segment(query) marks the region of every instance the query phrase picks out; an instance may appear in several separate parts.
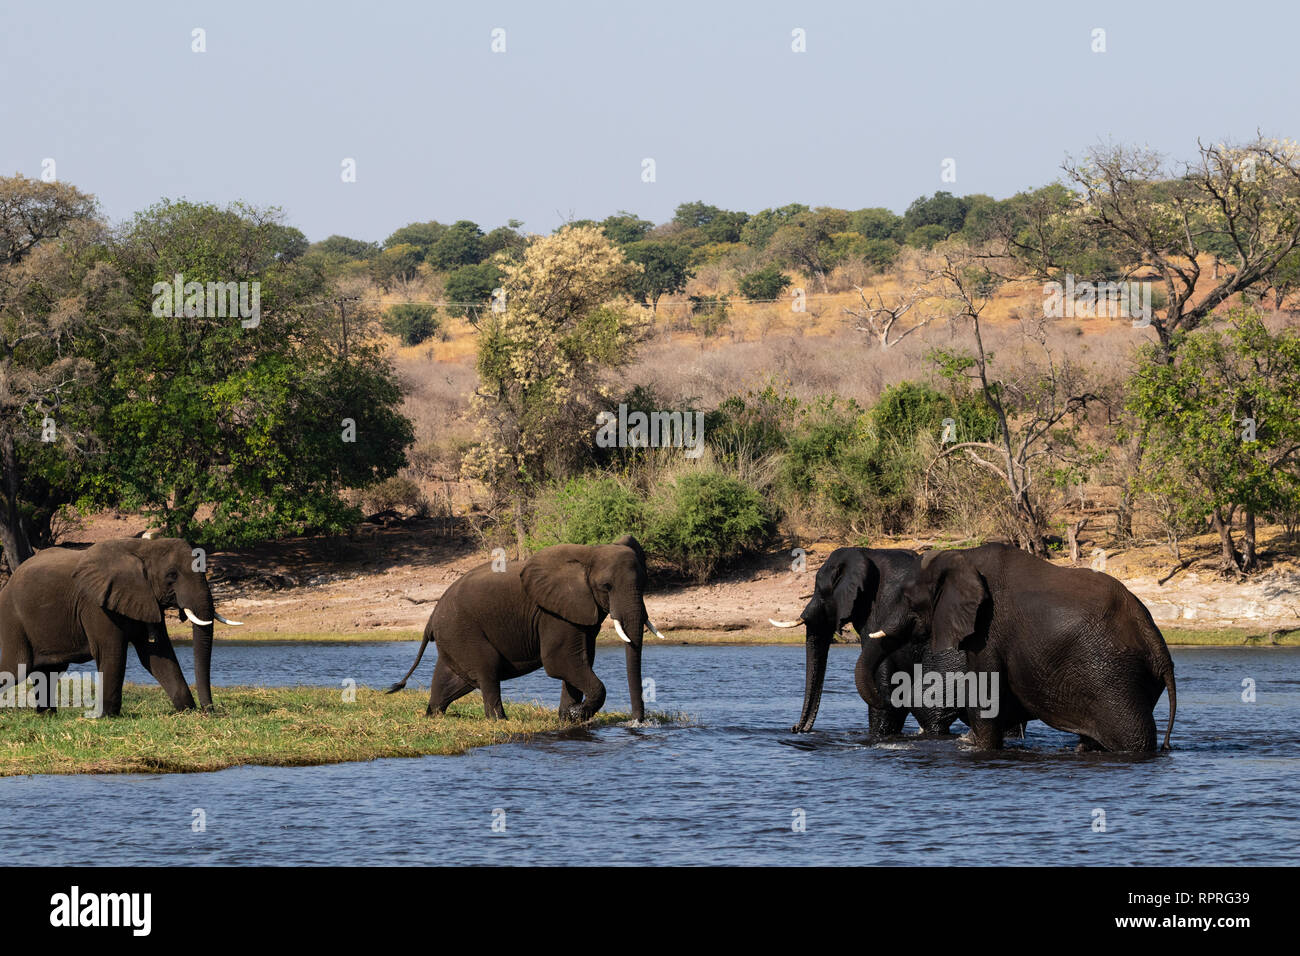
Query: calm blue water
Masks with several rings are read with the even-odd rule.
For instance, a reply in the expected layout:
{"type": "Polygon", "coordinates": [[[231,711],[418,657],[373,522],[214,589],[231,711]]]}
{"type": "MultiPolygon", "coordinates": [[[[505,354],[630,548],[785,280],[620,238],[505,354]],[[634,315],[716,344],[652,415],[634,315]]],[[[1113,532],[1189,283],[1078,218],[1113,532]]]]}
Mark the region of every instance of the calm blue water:
{"type": "MultiPolygon", "coordinates": [[[[689,725],[646,728],[614,727],[471,751],[467,756],[395,759],[311,768],[238,768],[211,774],[0,778],[0,855],[50,864],[927,864],[1294,864],[1300,861],[1300,807],[1293,798],[1300,779],[1300,649],[1175,649],[1179,706],[1172,754],[1153,757],[1075,755],[1073,738],[1035,722],[1026,740],[995,756],[969,752],[953,740],[865,742],[865,709],[851,681],[857,648],[833,647],[827,689],[814,735],[788,733],[801,708],[803,647],[717,648],[646,644],[644,675],[656,681],[656,709],[689,713],[689,725]],[[1257,701],[1242,703],[1242,678],[1255,680],[1257,701]],[[206,833],[190,831],[195,807],[206,811],[206,833]],[[505,810],[505,833],[492,832],[495,810],[505,810]],[[1092,829],[1097,809],[1105,811],[1106,832],[1092,829]],[[792,830],[796,811],[803,811],[806,832],[792,830]]],[[[221,683],[386,685],[407,671],[417,644],[220,645],[212,668],[221,683]]],[[[622,651],[600,649],[595,668],[609,689],[608,707],[627,709],[622,651]]],[[[558,702],[559,685],[540,672],[504,685],[507,699],[558,702]]],[[[433,649],[418,672],[422,687],[404,692],[412,709],[424,710],[433,649]]],[[[151,682],[134,660],[127,680],[151,682]]],[[[1163,736],[1168,701],[1161,699],[1156,716],[1163,736]]],[[[184,667],[192,676],[189,648],[177,648],[184,667]]]]}

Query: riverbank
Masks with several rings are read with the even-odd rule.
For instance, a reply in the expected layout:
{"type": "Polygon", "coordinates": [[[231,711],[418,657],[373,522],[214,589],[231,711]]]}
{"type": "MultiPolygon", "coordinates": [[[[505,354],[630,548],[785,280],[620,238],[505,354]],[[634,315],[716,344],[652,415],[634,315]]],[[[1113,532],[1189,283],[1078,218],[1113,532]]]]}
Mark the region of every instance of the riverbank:
{"type": "MultiPolygon", "coordinates": [[[[1278,630],[1263,628],[1231,627],[1192,629],[1165,625],[1160,628],[1169,646],[1300,646],[1300,629],[1278,630]]],[[[244,632],[219,634],[216,643],[374,643],[400,641],[417,642],[422,639],[422,631],[405,629],[371,629],[358,632],[244,632]]],[[[802,645],[805,641],[803,628],[777,630],[773,628],[766,631],[743,629],[664,629],[666,641],[674,644],[698,646],[745,646],[802,645]]],[[[621,642],[609,627],[601,631],[597,643],[601,646],[619,646],[621,642]]],[[[190,629],[186,626],[169,631],[175,644],[189,644],[190,629]]],[[[644,643],[650,647],[659,642],[647,635],[644,643]]],[[[851,642],[857,640],[846,630],[843,640],[851,642]]]]}
{"type": "MultiPolygon", "coordinates": [[[[443,718],[426,718],[427,693],[390,694],[363,688],[355,689],[355,699],[348,703],[341,688],[215,687],[215,713],[174,713],[157,686],[127,685],[124,689],[122,716],[89,721],[78,708],[47,715],[25,710],[0,711],[0,776],[43,774],[184,773],[214,771],[242,765],[308,766],[395,757],[460,754],[472,748],[522,739],[575,726],[561,724],[554,708],[506,700],[507,721],[487,721],[478,693],[455,702],[443,718]]],[[[589,726],[603,726],[629,721],[631,714],[601,711],[589,726]]],[[[653,712],[646,721],[663,724],[677,718],[653,712]]]]}

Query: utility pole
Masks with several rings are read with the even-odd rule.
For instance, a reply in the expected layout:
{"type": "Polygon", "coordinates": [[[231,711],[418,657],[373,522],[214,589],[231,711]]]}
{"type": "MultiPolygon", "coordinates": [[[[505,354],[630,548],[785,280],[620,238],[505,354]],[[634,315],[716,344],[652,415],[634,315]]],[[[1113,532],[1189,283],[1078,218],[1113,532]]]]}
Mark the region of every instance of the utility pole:
{"type": "Polygon", "coordinates": [[[356,301],[361,297],[358,295],[339,296],[335,301],[339,308],[342,330],[342,358],[345,365],[348,360],[348,332],[346,312],[345,307],[346,303],[356,301]]]}

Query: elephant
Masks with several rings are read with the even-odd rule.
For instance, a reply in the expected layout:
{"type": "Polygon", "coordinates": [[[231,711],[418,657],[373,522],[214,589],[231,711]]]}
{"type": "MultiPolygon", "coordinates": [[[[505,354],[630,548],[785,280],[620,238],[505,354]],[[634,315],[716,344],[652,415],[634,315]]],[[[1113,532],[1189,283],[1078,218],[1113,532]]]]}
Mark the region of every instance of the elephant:
{"type": "Polygon", "coordinates": [[[1162,750],[1168,750],[1176,709],[1176,688],[1172,658],[1162,635],[1145,606],[1114,577],[1089,569],[1060,567],[1005,544],[996,543],[959,551],[931,551],[922,556],[919,573],[904,591],[905,600],[931,635],[931,659],[947,660],[945,677],[963,681],[967,690],[981,679],[996,690],[996,706],[964,706],[963,719],[971,728],[970,740],[980,749],[1000,749],[1006,727],[1034,718],[1079,737],[1078,751],[1155,752],[1158,734],[1152,710],[1164,690],[1169,693],[1169,716],[1162,750]]]}
{"type": "Polygon", "coordinates": [[[615,630],[625,645],[627,678],[634,720],[644,720],[641,668],[643,630],[664,637],[648,619],[643,598],[647,580],[645,554],[636,539],[628,535],[609,545],[555,545],[541,549],[525,561],[497,566],[491,563],[474,568],[453,583],[439,600],[426,625],[416,661],[403,679],[389,687],[388,694],[401,690],[418,667],[430,640],[439,648],[426,715],[443,715],[450,703],[477,688],[482,694],[486,716],[504,720],[500,682],[544,668],[547,675],[563,682],[558,714],[564,720],[587,721],[603,706],[607,690],[592,669],[596,637],[606,616],[613,618],[615,630]]]}
{"type": "MultiPolygon", "coordinates": [[[[27,675],[43,674],[48,688],[57,686],[58,675],[71,664],[94,660],[102,679],[99,711],[107,717],[120,714],[127,645],[132,644],[141,662],[163,688],[177,711],[193,709],[196,704],[180,667],[164,623],[164,608],[174,608],[192,624],[196,687],[201,707],[211,709],[210,668],[214,619],[231,626],[242,624],[217,614],[205,573],[194,569],[193,549],[185,540],[174,538],[130,538],[102,541],[82,551],[52,546],[20,564],[0,594],[0,681],[5,686],[16,680],[20,667],[27,675]]],[[[37,709],[52,710],[56,702],[51,700],[37,709]]]]}
{"type": "Polygon", "coordinates": [[[862,649],[854,673],[859,694],[868,704],[869,731],[873,737],[899,734],[910,711],[925,734],[946,734],[958,715],[955,709],[897,706],[887,701],[894,673],[909,673],[924,660],[929,636],[903,599],[903,589],[919,570],[919,555],[909,550],[844,547],[834,550],[816,573],[814,593],[797,621],[769,621],[776,627],[806,626],[806,672],[802,714],[791,732],[811,732],[818,713],[831,638],[847,623],[852,624],[860,639],[862,649]]]}

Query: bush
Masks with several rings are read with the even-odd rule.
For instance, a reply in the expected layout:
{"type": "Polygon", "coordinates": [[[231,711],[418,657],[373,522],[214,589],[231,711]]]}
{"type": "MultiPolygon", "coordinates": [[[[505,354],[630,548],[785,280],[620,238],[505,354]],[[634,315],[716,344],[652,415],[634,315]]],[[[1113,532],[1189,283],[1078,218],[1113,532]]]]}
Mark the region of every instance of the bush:
{"type": "Polygon", "coordinates": [[[436,310],[434,306],[422,304],[409,303],[390,306],[384,321],[385,330],[399,337],[403,345],[418,345],[437,333],[441,325],[436,316],[436,310]]]}
{"type": "Polygon", "coordinates": [[[737,282],[740,294],[746,299],[776,300],[792,282],[791,278],[783,273],[776,265],[769,265],[763,268],[740,277],[737,282]]]}
{"type": "Polygon", "coordinates": [[[631,491],[612,477],[579,477],[540,496],[535,505],[534,525],[527,541],[528,547],[533,550],[559,543],[590,544],[607,544],[630,532],[642,540],[646,534],[645,506],[631,491]]]}
{"type": "Polygon", "coordinates": [[[911,446],[919,433],[926,432],[942,442],[945,419],[952,419],[953,429],[948,439],[958,441],[983,441],[993,435],[996,425],[995,415],[981,397],[973,395],[955,399],[921,383],[903,382],[885,389],[871,413],[878,440],[911,446]]]}
{"type": "Polygon", "coordinates": [[[697,333],[706,338],[718,335],[730,326],[729,309],[729,297],[725,295],[693,295],[688,297],[691,316],[690,320],[691,326],[697,333]]]}
{"type": "Polygon", "coordinates": [[[706,441],[722,461],[735,466],[743,460],[754,460],[786,448],[786,434],[798,412],[799,404],[797,399],[781,393],[770,383],[762,391],[730,396],[704,418],[706,441]]]}
{"type": "Polygon", "coordinates": [[[773,531],[774,523],[763,498],[754,488],[735,477],[718,471],[701,471],[683,475],[661,490],[653,502],[654,512],[651,526],[646,536],[647,550],[669,561],[677,569],[702,583],[724,562],[761,546],[773,531]]]}
{"type": "Polygon", "coordinates": [[[417,482],[408,477],[397,475],[362,489],[358,496],[358,502],[363,512],[368,515],[390,510],[405,510],[419,515],[428,509],[417,482]]]}

